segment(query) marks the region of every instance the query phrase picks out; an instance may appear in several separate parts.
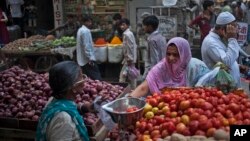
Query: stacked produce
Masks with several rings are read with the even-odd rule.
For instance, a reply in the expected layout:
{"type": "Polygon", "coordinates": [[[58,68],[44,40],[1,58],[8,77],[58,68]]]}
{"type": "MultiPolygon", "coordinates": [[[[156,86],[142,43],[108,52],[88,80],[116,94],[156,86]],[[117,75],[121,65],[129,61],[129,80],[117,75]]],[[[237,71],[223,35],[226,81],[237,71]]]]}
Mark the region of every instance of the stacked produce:
{"type": "MultiPolygon", "coordinates": [[[[30,71],[24,70],[16,66],[15,66],[7,70],[0,72],[0,117],[14,118],[34,120],[38,120],[39,116],[41,115],[42,111],[48,100],[51,95],[51,90],[48,83],[48,74],[38,74],[34,72],[30,71]]],[[[97,96],[97,94],[103,96],[103,99],[112,101],[119,95],[123,92],[123,87],[117,85],[113,85],[109,83],[102,81],[87,79],[84,86],[83,91],[76,96],[76,103],[80,104],[83,103],[91,103],[97,96]]],[[[84,119],[86,119],[86,124],[90,124],[94,123],[97,119],[97,114],[88,113],[84,115],[84,119]]]]}
{"type": "Polygon", "coordinates": [[[49,86],[47,82],[48,82],[48,78],[46,75],[42,74],[38,74],[31,71],[26,71],[16,66],[2,72],[0,72],[0,117],[14,117],[23,119],[27,119],[38,120],[38,118],[41,114],[42,110],[46,103],[51,93],[50,87],[49,86]]]}
{"type": "Polygon", "coordinates": [[[65,36],[59,39],[56,39],[51,43],[53,47],[59,47],[57,46],[65,47],[69,47],[76,46],[76,41],[75,37],[71,36],[73,37],[65,36]]]}
{"type": "Polygon", "coordinates": [[[196,135],[200,135],[209,137],[213,136],[214,132],[218,129],[222,129],[228,132],[229,130],[229,125],[234,124],[240,125],[243,124],[250,124],[250,101],[246,95],[242,93],[237,94],[231,93],[225,95],[220,91],[214,88],[179,88],[177,89],[165,89],[161,95],[155,94],[146,98],[147,104],[144,109],[144,113],[143,118],[136,122],[136,128],[135,133],[137,137],[138,141],[144,141],[157,140],[157,138],[164,138],[174,133],[178,133],[187,136],[196,135]]]}
{"type": "Polygon", "coordinates": [[[9,43],[10,44],[5,45],[3,49],[5,50],[18,51],[27,51],[31,49],[29,48],[33,42],[34,41],[41,40],[45,40],[45,37],[40,35],[35,35],[28,38],[25,38],[19,39],[9,43]]]}
{"type": "MultiPolygon", "coordinates": [[[[93,102],[97,96],[102,96],[102,100],[107,101],[112,101],[117,97],[123,92],[124,88],[118,85],[113,85],[109,83],[104,81],[94,80],[88,78],[85,82],[84,84],[83,91],[80,93],[76,95],[76,99],[75,102],[80,105],[85,104],[93,103],[93,102]]],[[[84,120],[87,125],[91,125],[96,122],[98,118],[96,114],[90,113],[88,113],[84,115],[84,120]]]]}
{"type": "Polygon", "coordinates": [[[16,40],[12,42],[11,42],[4,47],[3,50],[20,52],[21,51],[31,51],[44,50],[48,50],[52,48],[59,47],[69,47],[76,46],[76,39],[73,37],[68,37],[66,36],[59,39],[55,39],[54,41],[54,37],[52,35],[48,35],[47,37],[39,35],[35,35],[28,38],[24,38],[16,40]]]}
{"type": "Polygon", "coordinates": [[[76,99],[76,103],[80,104],[83,103],[92,103],[97,96],[102,96],[102,98],[103,100],[112,101],[117,97],[123,92],[124,88],[118,85],[113,85],[109,83],[104,81],[94,80],[87,78],[87,79],[84,84],[83,90],[81,93],[77,94],[76,99]]]}
{"type": "Polygon", "coordinates": [[[122,42],[119,37],[115,36],[114,36],[111,41],[110,44],[107,45],[110,47],[121,47],[122,43],[122,42]]]}
{"type": "Polygon", "coordinates": [[[111,41],[110,44],[114,45],[121,44],[122,44],[122,41],[118,38],[120,37],[114,36],[111,41]]]}
{"type": "Polygon", "coordinates": [[[104,38],[98,38],[94,43],[95,45],[93,46],[98,47],[103,47],[107,45],[107,43],[104,38]]]}

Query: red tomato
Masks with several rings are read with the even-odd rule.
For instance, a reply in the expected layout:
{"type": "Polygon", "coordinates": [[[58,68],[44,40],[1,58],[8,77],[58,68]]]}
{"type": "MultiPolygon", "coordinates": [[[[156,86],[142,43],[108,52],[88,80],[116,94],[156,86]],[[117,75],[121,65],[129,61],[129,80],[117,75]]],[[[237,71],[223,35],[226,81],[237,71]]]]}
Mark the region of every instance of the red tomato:
{"type": "Polygon", "coordinates": [[[150,100],[149,98],[148,103],[154,107],[156,107],[158,104],[157,100],[153,98],[151,99],[150,100]]]}
{"type": "Polygon", "coordinates": [[[159,137],[160,133],[160,131],[158,130],[153,130],[150,135],[151,135],[152,138],[159,137]]]}
{"type": "Polygon", "coordinates": [[[150,131],[153,129],[153,124],[151,123],[147,123],[146,129],[150,131]]]}
{"type": "Polygon", "coordinates": [[[132,107],[127,108],[126,112],[133,112],[138,110],[139,109],[135,106],[130,106],[132,107]]]}
{"type": "Polygon", "coordinates": [[[163,120],[165,119],[159,116],[156,116],[154,117],[157,123],[157,124],[161,124],[164,123],[165,120],[163,120]]]}
{"type": "Polygon", "coordinates": [[[133,112],[135,111],[131,108],[129,108],[125,111],[128,112],[133,112]]]}
{"type": "Polygon", "coordinates": [[[169,135],[168,131],[166,130],[162,130],[161,135],[162,138],[164,138],[169,135]]]}

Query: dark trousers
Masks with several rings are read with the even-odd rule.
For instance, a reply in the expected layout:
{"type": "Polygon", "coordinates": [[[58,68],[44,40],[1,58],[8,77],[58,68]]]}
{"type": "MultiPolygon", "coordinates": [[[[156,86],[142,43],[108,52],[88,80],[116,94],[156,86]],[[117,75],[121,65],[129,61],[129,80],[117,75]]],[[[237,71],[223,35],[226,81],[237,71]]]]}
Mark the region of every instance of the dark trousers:
{"type": "Polygon", "coordinates": [[[88,62],[87,64],[81,67],[84,74],[85,74],[89,77],[94,80],[102,80],[100,72],[98,67],[96,63],[93,64],[95,65],[90,65],[88,62]]]}
{"type": "Polygon", "coordinates": [[[15,25],[19,25],[21,29],[21,33],[23,37],[23,32],[24,28],[23,30],[24,26],[23,19],[21,18],[12,18],[13,20],[13,24],[15,25]]]}

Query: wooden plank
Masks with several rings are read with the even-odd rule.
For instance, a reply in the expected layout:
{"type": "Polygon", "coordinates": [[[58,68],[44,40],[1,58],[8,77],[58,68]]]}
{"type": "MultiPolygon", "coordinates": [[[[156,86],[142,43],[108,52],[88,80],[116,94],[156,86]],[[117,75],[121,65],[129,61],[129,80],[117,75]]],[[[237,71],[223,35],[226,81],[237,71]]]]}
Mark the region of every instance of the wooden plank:
{"type": "Polygon", "coordinates": [[[86,127],[88,131],[89,136],[93,136],[102,128],[103,124],[100,118],[98,118],[98,120],[92,125],[86,125],[86,127]]]}
{"type": "Polygon", "coordinates": [[[27,55],[53,55],[50,50],[33,51],[21,51],[13,50],[1,49],[1,52],[7,56],[14,56],[18,55],[22,56],[27,55]]]}
{"type": "Polygon", "coordinates": [[[104,140],[106,137],[108,133],[108,131],[105,127],[104,125],[97,133],[94,137],[90,137],[90,141],[104,141],[104,140]]]}
{"type": "Polygon", "coordinates": [[[14,140],[12,141],[17,140],[15,141],[19,140],[20,141],[25,140],[27,141],[36,139],[35,138],[36,131],[35,133],[35,131],[25,130],[14,129],[6,128],[0,128],[0,136],[1,140],[2,138],[6,140],[7,141],[8,139],[10,140],[14,140]]]}
{"type": "Polygon", "coordinates": [[[0,117],[0,127],[5,128],[14,128],[18,129],[19,127],[19,120],[15,118],[6,118],[0,117]]]}
{"type": "Polygon", "coordinates": [[[19,129],[29,130],[33,131],[37,131],[36,130],[38,124],[38,121],[26,120],[19,119],[19,129]]]}

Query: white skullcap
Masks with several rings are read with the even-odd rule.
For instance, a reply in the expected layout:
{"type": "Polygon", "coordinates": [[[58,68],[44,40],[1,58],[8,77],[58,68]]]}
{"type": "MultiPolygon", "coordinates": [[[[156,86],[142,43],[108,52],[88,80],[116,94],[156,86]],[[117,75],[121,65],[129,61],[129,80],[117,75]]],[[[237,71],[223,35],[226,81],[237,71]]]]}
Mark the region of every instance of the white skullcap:
{"type": "Polygon", "coordinates": [[[141,18],[144,18],[152,14],[148,12],[144,12],[141,14],[141,18]]]}
{"type": "Polygon", "coordinates": [[[237,5],[237,3],[238,2],[234,1],[233,0],[232,5],[237,5]]]}
{"type": "Polygon", "coordinates": [[[229,12],[221,12],[218,16],[216,20],[216,24],[219,25],[225,25],[230,23],[236,20],[234,16],[229,12]]]}

